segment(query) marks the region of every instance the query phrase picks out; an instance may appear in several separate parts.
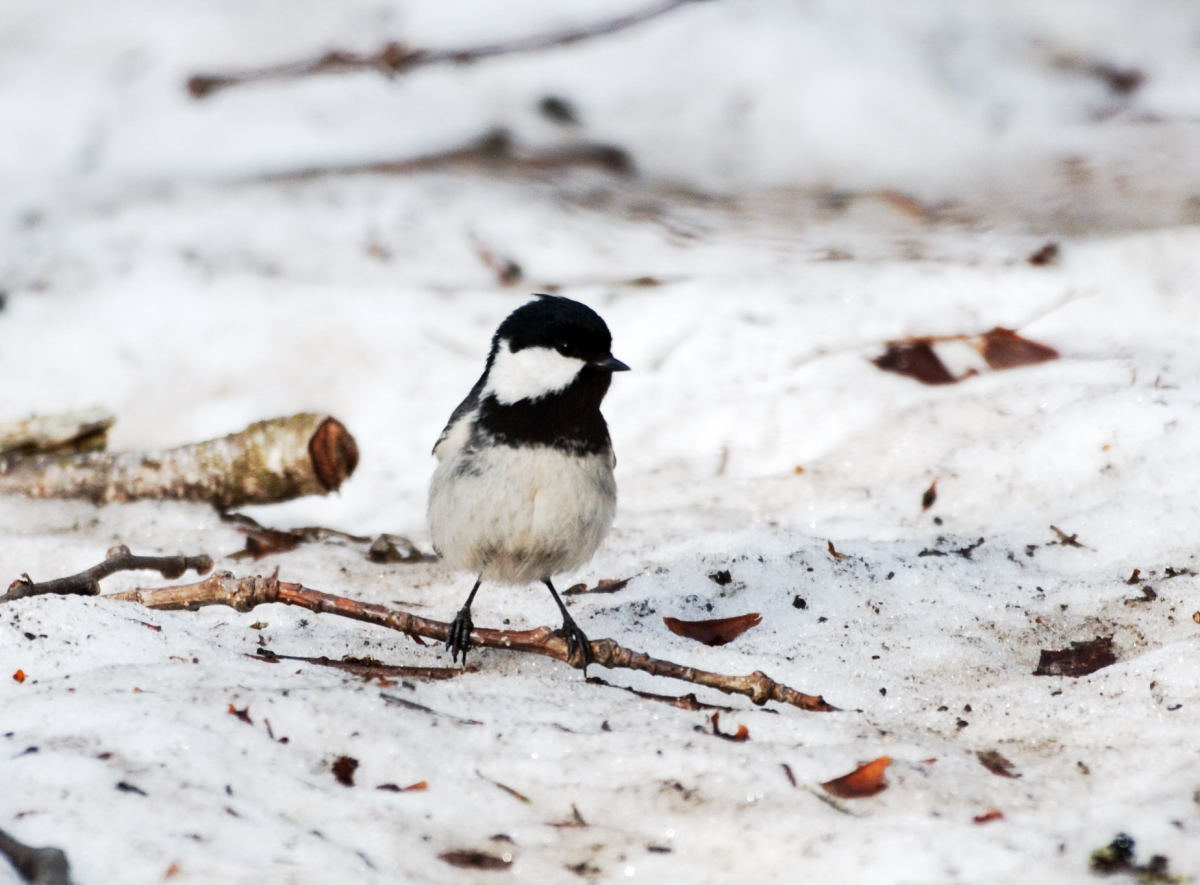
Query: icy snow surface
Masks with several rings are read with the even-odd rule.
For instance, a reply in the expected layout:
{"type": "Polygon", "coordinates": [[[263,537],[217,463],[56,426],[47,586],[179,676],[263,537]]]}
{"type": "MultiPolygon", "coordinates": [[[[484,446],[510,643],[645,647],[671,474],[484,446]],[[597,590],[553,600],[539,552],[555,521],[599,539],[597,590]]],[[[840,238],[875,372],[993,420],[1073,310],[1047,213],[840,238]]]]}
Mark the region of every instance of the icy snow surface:
{"type": "MultiPolygon", "coordinates": [[[[51,0],[0,8],[0,289],[0,419],[100,405],[117,414],[113,448],[157,448],[222,435],[262,418],[310,409],[337,415],[360,442],[362,465],[339,495],[250,510],[264,524],[404,534],[428,550],[423,508],[432,441],[479,371],[492,329],[531,292],[553,287],[598,309],[632,372],[618,376],[605,406],[619,455],[620,514],[608,542],[575,581],[638,576],[620,593],[572,598],[583,630],[668,659],[735,675],[759,670],[844,709],[824,715],[697,690],[700,701],[727,705],[721,729],[749,728],[743,744],[713,738],[705,711],[688,711],[594,684],[555,661],[479,650],[461,677],[381,686],[320,666],[255,659],[259,644],[288,655],[372,656],[393,664],[448,665],[442,650],[331,616],[280,607],[160,613],[97,598],[39,596],[0,607],[0,827],[25,842],[65,849],[79,883],[600,882],[1088,883],[1090,852],[1128,831],[1143,862],[1159,852],[1177,873],[1200,877],[1200,578],[1200,395],[1200,102],[1200,10],[1171,0],[710,2],[571,49],[421,71],[391,82],[369,73],[249,86],[193,103],[181,87],[189,73],[293,60],[334,46],[368,52],[393,37],[431,48],[498,39],[611,15],[612,3],[166,2],[51,0]],[[602,140],[629,149],[640,174],[462,169],[279,182],[261,176],[315,165],[407,157],[461,144],[501,124],[525,147],[602,140]],[[1062,359],[931,388],[870,363],[892,337],[982,332],[1000,324],[1061,350],[1062,359]],[[1112,635],[1119,662],[1082,678],[1033,676],[1040,650],[1112,635]],[[756,611],[763,622],[727,646],[712,649],[666,631],[662,616],[696,619],[756,611]],[[881,755],[893,757],[884,793],[831,806],[817,785],[881,755]],[[537,116],[542,95],[570,98],[583,122],[570,131],[537,116]],[[438,856],[476,850],[512,860],[507,872],[460,870],[438,856]],[[1094,61],[1145,73],[1144,85],[1124,95],[1087,70],[1094,61]],[[481,247],[520,263],[526,278],[505,289],[477,255],[481,247]],[[989,749],[1007,756],[1019,778],[993,775],[976,756],[989,749]],[[336,782],[330,764],[342,754],[359,760],[353,788],[336,782]],[[1025,259],[1049,239],[1061,245],[1060,263],[1033,267],[1025,259]],[[936,478],[937,503],[923,512],[920,498],[936,478]],[[426,791],[378,791],[424,781],[426,791]]],[[[0,498],[0,580],[59,577],[92,565],[117,541],[143,553],[206,552],[237,574],[272,572],[314,588],[449,619],[472,580],[435,564],[378,566],[351,547],[316,543],[257,562],[227,560],[244,538],[205,506],[151,503],[106,506],[0,498]]],[[[555,624],[544,590],[483,588],[474,608],[478,626],[555,624]]],[[[679,695],[693,686],[597,668],[612,684],[679,695]]],[[[153,574],[118,574],[105,591],[161,583],[153,574]]]]}

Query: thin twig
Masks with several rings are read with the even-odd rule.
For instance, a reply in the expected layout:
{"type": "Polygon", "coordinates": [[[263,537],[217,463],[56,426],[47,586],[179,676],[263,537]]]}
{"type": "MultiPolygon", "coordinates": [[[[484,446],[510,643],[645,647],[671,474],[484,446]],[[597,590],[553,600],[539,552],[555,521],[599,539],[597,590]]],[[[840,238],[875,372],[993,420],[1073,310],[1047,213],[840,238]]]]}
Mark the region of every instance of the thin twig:
{"type": "Polygon", "coordinates": [[[213,566],[212,558],[206,555],[192,556],[177,555],[171,556],[147,556],[133,555],[125,545],[119,545],[108,550],[104,561],[77,574],[44,582],[34,582],[27,573],[11,583],[7,591],[0,599],[1,603],[32,596],[47,594],[97,596],[100,591],[99,581],[119,571],[146,570],[158,571],[164,578],[173,579],[180,577],[189,569],[201,574],[208,572],[213,566]]]}
{"type": "Polygon", "coordinates": [[[295,661],[342,670],[365,679],[409,679],[443,680],[455,678],[466,672],[458,667],[432,667],[389,665],[377,661],[351,658],[336,660],[324,656],[314,657],[279,654],[267,648],[257,648],[257,654],[247,654],[246,657],[270,663],[277,663],[284,660],[295,661]]]}
{"type": "Polygon", "coordinates": [[[329,164],[268,173],[253,177],[253,181],[276,182],[305,181],[324,177],[366,175],[401,175],[448,168],[481,168],[498,167],[513,168],[534,172],[572,167],[593,167],[618,175],[633,173],[634,163],[628,152],[618,146],[591,142],[548,148],[528,148],[515,144],[507,131],[498,129],[490,131],[459,146],[438,150],[427,154],[392,160],[373,160],[344,164],[329,164]]]}
{"type": "MultiPolygon", "coordinates": [[[[275,577],[252,576],[239,579],[229,572],[216,572],[198,583],[148,589],[136,589],[109,595],[105,598],[137,602],[154,609],[193,610],[206,605],[226,605],[244,613],[262,604],[277,603],[297,606],[318,613],[333,614],[399,631],[412,637],[446,641],[450,625],[405,612],[313,590],[296,583],[280,581],[275,577]]],[[[651,675],[678,679],[732,694],[744,695],[758,706],[772,700],[812,711],[832,711],[836,709],[819,696],[808,695],[773,680],[760,670],[744,676],[728,676],[661,660],[624,647],[609,638],[590,641],[592,662],[598,666],[638,670],[651,675]]],[[[546,626],[524,631],[477,629],[471,633],[472,645],[536,654],[570,663],[565,639],[546,626]]]]}
{"type": "Polygon", "coordinates": [[[24,881],[33,885],[71,885],[69,865],[66,855],[61,849],[50,847],[35,848],[19,842],[4,831],[0,829],[0,854],[7,858],[24,881]]]}
{"type": "Polygon", "coordinates": [[[407,46],[399,42],[390,42],[374,53],[363,54],[339,50],[329,51],[315,58],[235,72],[193,75],[187,82],[188,91],[195,99],[204,98],[219,90],[246,83],[275,79],[288,79],[321,74],[346,73],[366,70],[379,72],[389,77],[396,77],[420,67],[442,64],[462,65],[497,56],[539,51],[569,45],[620,31],[665,14],[695,0],[660,0],[660,2],[636,12],[572,29],[517,38],[511,41],[437,50],[424,50],[407,46]]]}

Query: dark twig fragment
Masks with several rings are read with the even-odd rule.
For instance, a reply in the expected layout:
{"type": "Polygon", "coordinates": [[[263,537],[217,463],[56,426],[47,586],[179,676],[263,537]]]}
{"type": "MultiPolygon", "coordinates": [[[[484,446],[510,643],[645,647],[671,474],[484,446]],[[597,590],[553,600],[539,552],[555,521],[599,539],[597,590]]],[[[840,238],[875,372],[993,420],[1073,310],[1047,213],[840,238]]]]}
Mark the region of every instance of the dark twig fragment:
{"type": "Polygon", "coordinates": [[[120,571],[144,570],[157,571],[168,579],[178,578],[190,569],[201,575],[212,568],[212,560],[208,555],[141,556],[133,554],[125,545],[118,545],[109,550],[104,561],[75,575],[43,582],[35,582],[26,574],[12,582],[5,594],[0,597],[0,603],[31,596],[46,594],[75,595],[98,595],[100,591],[100,580],[120,571]]]}

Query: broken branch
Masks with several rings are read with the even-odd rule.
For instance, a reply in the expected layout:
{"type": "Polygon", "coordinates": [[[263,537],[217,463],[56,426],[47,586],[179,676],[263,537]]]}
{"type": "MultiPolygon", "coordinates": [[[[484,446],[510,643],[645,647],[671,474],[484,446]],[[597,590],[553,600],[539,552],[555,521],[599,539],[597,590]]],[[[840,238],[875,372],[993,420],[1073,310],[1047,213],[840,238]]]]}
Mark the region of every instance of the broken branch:
{"type": "Polygon", "coordinates": [[[15,454],[26,456],[36,453],[97,450],[104,448],[108,429],[115,423],[115,418],[109,413],[99,408],[84,411],[32,416],[21,421],[0,423],[0,457],[15,454]]]}
{"type": "MultiPolygon", "coordinates": [[[[275,576],[238,578],[228,572],[217,572],[197,583],[149,589],[141,588],[109,595],[105,598],[137,602],[154,609],[193,610],[206,605],[225,605],[244,612],[269,602],[293,605],[318,613],[334,614],[402,632],[412,637],[445,642],[450,624],[311,589],[296,583],[280,581],[275,576]]],[[[674,678],[726,692],[745,696],[758,706],[772,700],[812,711],[836,711],[822,697],[805,694],[773,680],[760,670],[741,677],[718,674],[661,660],[621,646],[609,638],[590,642],[592,663],[603,667],[633,669],[655,676],[674,678]]],[[[546,626],[524,631],[477,629],[471,633],[472,645],[541,655],[570,663],[565,639],[546,626]]]]}
{"type": "Polygon", "coordinates": [[[207,502],[221,508],[285,501],[308,494],[323,494],[338,489],[357,467],[358,453],[354,439],[340,422],[326,415],[304,413],[254,423],[239,432],[217,439],[158,452],[86,453],[24,457],[10,455],[0,459],[0,491],[40,498],[84,498],[97,503],[166,498],[207,502]]]}
{"type": "Polygon", "coordinates": [[[72,595],[98,595],[100,591],[99,581],[117,572],[136,570],[148,570],[157,571],[168,579],[178,578],[190,569],[202,574],[212,569],[212,560],[208,555],[188,556],[141,556],[132,554],[128,547],[119,545],[108,550],[104,561],[77,574],[44,582],[36,583],[26,574],[11,583],[7,591],[0,599],[1,603],[32,596],[47,594],[72,595]]]}
{"type": "Polygon", "coordinates": [[[420,67],[442,64],[464,65],[495,56],[531,52],[564,46],[620,31],[665,14],[694,0],[662,0],[657,4],[636,12],[572,29],[517,38],[511,41],[437,50],[421,50],[393,40],[374,53],[363,54],[340,50],[331,50],[315,58],[235,72],[193,75],[187,82],[188,92],[196,99],[204,98],[219,90],[247,83],[276,79],[289,79],[322,74],[376,71],[392,79],[420,67]]]}

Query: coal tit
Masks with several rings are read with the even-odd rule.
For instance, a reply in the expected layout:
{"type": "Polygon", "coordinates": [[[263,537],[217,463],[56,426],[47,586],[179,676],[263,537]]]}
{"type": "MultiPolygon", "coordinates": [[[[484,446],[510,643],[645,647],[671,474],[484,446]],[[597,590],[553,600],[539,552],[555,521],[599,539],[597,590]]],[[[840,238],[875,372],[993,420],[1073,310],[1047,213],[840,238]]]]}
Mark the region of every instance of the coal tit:
{"type": "Polygon", "coordinates": [[[472,626],[470,607],[482,581],[519,585],[539,580],[546,585],[559,609],[569,658],[585,668],[591,659],[589,640],[567,611],[552,582],[552,575],[578,568],[592,557],[613,521],[616,506],[615,461],[607,426],[599,407],[615,372],[630,368],[611,354],[611,334],[601,317],[585,305],[560,296],[539,295],[507,316],[495,333],[482,376],[452,414],[433,450],[439,461],[431,481],[428,516],[434,548],[450,566],[475,573],[478,578],[450,627],[446,646],[455,661],[460,653],[465,664],[472,626]]]}

